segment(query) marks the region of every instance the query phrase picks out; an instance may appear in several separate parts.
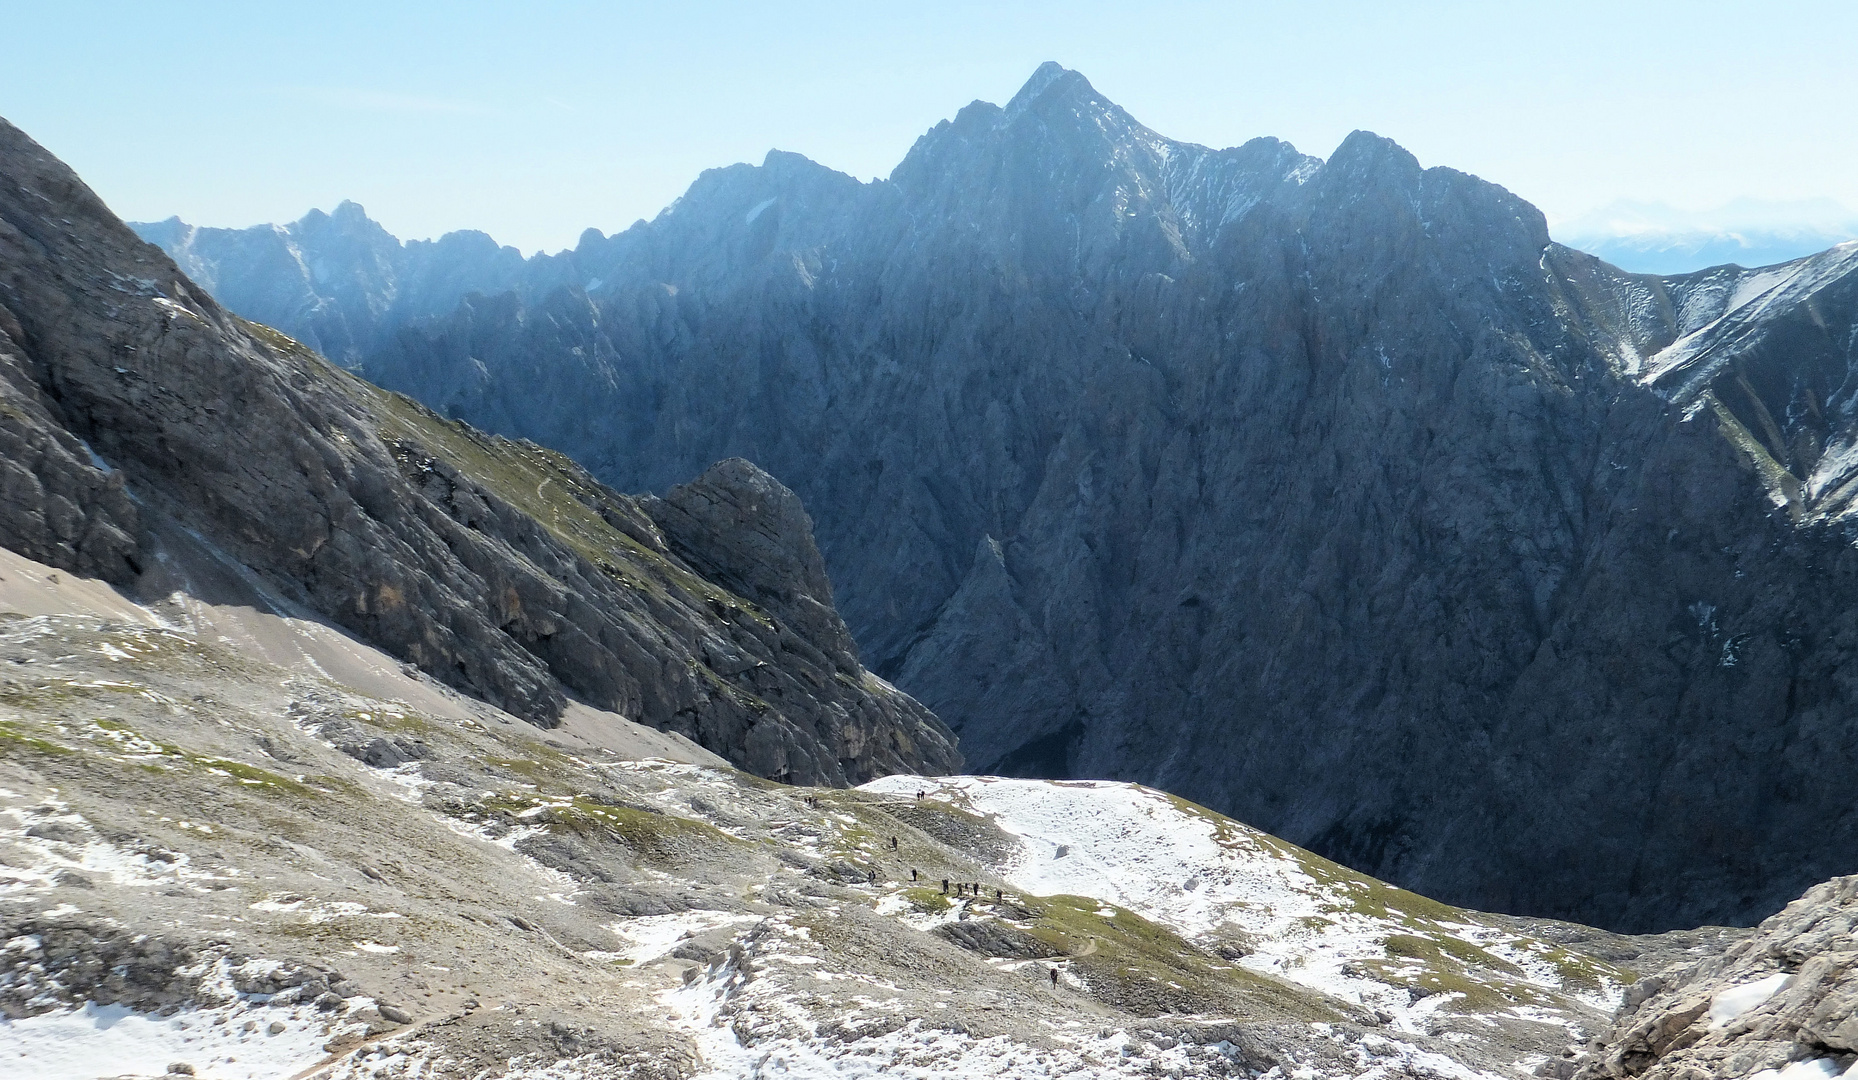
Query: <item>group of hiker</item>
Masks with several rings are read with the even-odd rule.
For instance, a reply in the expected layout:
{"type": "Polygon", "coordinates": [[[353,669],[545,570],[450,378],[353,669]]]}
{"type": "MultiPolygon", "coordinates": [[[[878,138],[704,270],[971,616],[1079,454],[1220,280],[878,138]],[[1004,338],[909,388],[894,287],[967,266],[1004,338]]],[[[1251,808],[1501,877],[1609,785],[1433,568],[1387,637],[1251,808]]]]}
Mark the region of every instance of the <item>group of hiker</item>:
{"type": "MultiPolygon", "coordinates": [[[[941,881],[941,893],[948,896],[953,888],[953,895],[960,897],[982,899],[988,890],[979,882],[958,882],[944,877],[941,881]]],[[[1058,988],[1060,981],[1060,969],[1055,965],[1049,968],[1049,978],[1052,988],[1058,988]]],[[[888,836],[888,848],[892,851],[899,851],[900,845],[897,836],[888,836]]],[[[875,867],[867,870],[868,882],[875,884],[878,878],[875,867]]],[[[992,891],[994,901],[1004,901],[1004,891],[995,887],[992,891]]],[[[910,871],[910,880],[915,883],[921,880],[919,870],[913,867],[910,871]]],[[[818,798],[809,796],[804,799],[807,805],[817,808],[819,804],[818,798]]],[[[916,800],[920,802],[926,798],[926,791],[919,789],[916,793],[916,800]]]]}
{"type": "MultiPolygon", "coordinates": [[[[968,883],[954,882],[953,886],[955,890],[954,895],[978,898],[983,897],[985,889],[978,883],[968,883]]],[[[941,881],[943,895],[949,894],[951,885],[950,880],[945,878],[941,881]]],[[[1003,900],[1002,890],[994,888],[993,892],[995,901],[1003,900]]]]}
{"type": "MultiPolygon", "coordinates": [[[[943,895],[949,895],[952,887],[956,896],[961,897],[984,898],[987,889],[979,883],[966,883],[953,881],[944,877],[941,881],[941,891],[943,895]]],[[[996,901],[1002,901],[1004,897],[1003,890],[995,888],[991,890],[996,901]]],[[[920,871],[912,867],[910,873],[912,883],[920,880],[920,871]]],[[[894,849],[895,843],[894,837],[892,843],[894,849]]]]}

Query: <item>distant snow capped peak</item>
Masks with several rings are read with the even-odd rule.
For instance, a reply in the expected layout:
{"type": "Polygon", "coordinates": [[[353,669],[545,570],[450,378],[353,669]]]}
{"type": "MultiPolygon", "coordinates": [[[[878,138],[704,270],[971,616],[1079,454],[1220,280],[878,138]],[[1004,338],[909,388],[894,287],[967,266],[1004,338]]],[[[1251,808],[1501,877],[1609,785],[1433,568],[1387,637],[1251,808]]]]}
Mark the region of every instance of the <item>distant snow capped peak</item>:
{"type": "Polygon", "coordinates": [[[1818,252],[1858,237],[1858,212],[1828,198],[1789,201],[1740,198],[1712,208],[1688,211],[1661,202],[1622,200],[1552,226],[1551,231],[1560,242],[1597,255],[1631,272],[1668,274],[1683,273],[1727,263],[1750,267],[1779,263],[1818,252]]]}

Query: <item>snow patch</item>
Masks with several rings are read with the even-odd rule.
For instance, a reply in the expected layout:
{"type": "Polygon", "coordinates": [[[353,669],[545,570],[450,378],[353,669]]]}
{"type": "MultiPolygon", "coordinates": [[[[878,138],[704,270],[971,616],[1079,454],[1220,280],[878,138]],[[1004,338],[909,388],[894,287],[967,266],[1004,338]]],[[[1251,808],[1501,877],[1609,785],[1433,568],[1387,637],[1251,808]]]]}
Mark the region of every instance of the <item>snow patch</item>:
{"type": "Polygon", "coordinates": [[[87,1003],[82,1007],[18,1019],[0,1019],[0,1076],[52,1080],[93,1080],[97,1077],[159,1073],[171,1063],[193,1064],[197,1076],[214,1080],[265,1080],[294,1075],[324,1060],[323,1044],[329,1037],[328,1025],[312,1012],[241,1005],[226,1008],[185,1010],[166,1017],[134,1012],[123,1006],[87,1003]],[[272,1022],[283,1026],[277,1034],[269,1033],[272,1022]]]}
{"type": "Polygon", "coordinates": [[[1719,1028],[1761,1005],[1782,987],[1792,977],[1786,973],[1776,973],[1764,978],[1719,992],[1712,1000],[1709,1012],[1710,1026],[1719,1028]]]}
{"type": "Polygon", "coordinates": [[[642,964],[665,956],[683,940],[700,933],[739,923],[757,921],[757,916],[698,910],[665,915],[632,917],[607,925],[606,929],[626,943],[625,947],[612,953],[614,957],[642,964]]]}

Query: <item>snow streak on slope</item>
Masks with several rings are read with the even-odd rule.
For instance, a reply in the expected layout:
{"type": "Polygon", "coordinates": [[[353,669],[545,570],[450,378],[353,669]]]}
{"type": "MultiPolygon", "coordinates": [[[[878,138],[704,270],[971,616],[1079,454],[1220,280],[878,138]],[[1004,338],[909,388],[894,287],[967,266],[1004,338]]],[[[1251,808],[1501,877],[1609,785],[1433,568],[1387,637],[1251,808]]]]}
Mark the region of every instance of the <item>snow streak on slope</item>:
{"type": "Polygon", "coordinates": [[[1737,274],[1719,316],[1687,332],[1651,358],[1642,376],[1644,382],[1658,384],[1680,380],[1673,393],[1681,401],[1694,397],[1738,349],[1769,330],[1771,323],[1763,317],[1805,302],[1814,293],[1847,276],[1858,263],[1858,242],[1850,242],[1805,259],[1737,274]]]}
{"type": "Polygon", "coordinates": [[[1286,842],[1164,793],[1129,783],[1025,780],[993,777],[890,777],[867,784],[862,790],[900,795],[922,791],[982,815],[1019,840],[1019,850],[1001,873],[1017,887],[1038,895],[1075,895],[1122,906],[1205,947],[1240,945],[1243,965],[1379,1011],[1404,1031],[1428,1030],[1439,1010],[1496,1011],[1519,1020],[1577,1025],[1577,1014],[1615,1007],[1625,974],[1478,920],[1476,916],[1348,871],[1286,842]]]}

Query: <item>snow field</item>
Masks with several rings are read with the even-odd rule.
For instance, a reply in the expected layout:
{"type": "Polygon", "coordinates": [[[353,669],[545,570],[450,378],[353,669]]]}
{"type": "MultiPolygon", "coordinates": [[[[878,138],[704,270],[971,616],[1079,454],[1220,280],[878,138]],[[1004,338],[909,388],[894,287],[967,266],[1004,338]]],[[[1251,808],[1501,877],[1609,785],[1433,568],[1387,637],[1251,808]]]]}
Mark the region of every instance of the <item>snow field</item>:
{"type": "MultiPolygon", "coordinates": [[[[1017,888],[1035,896],[1074,895],[1117,904],[1196,943],[1211,944],[1235,929],[1252,948],[1241,965],[1389,1014],[1396,1030],[1425,1031],[1433,1015],[1459,995],[1440,992],[1413,1000],[1405,989],[1359,973],[1358,962],[1389,963],[1386,941],[1394,935],[1447,935],[1521,968],[1520,980],[1559,994],[1564,980],[1544,956],[1547,946],[1469,921],[1436,922],[1387,906],[1388,917],[1360,909],[1360,883],[1328,873],[1319,881],[1292,847],[1262,832],[1140,785],[1103,781],[1051,781],[971,776],[931,778],[898,775],[867,783],[860,790],[911,798],[918,790],[987,818],[1019,841],[1019,851],[1001,873],[1017,888]]],[[[1611,985],[1572,995],[1598,1008],[1611,1009],[1622,988],[1611,985]]],[[[1425,965],[1418,959],[1390,969],[1392,974],[1416,975],[1425,965]]],[[[1567,1023],[1551,1011],[1536,1009],[1527,1018],[1567,1023]]]]}

